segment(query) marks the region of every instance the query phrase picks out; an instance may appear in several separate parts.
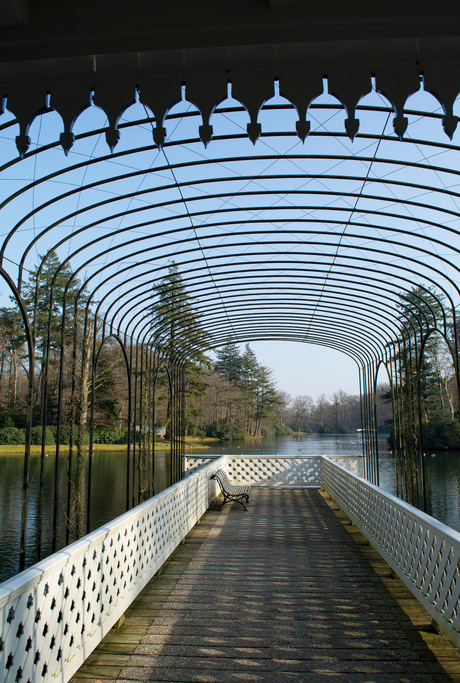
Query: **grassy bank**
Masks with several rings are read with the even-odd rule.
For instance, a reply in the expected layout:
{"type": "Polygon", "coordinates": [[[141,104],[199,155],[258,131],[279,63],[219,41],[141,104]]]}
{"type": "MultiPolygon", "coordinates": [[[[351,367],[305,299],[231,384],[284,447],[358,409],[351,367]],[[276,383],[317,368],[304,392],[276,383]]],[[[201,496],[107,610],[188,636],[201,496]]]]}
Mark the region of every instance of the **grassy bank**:
{"type": "MultiPolygon", "coordinates": [[[[202,438],[196,437],[185,437],[185,444],[186,450],[197,450],[205,448],[209,448],[210,444],[219,442],[219,439],[207,437],[202,438]]],[[[126,444],[93,444],[93,451],[126,451],[126,444]]],[[[0,445],[0,455],[5,454],[24,454],[25,449],[24,445],[0,445]]],[[[163,450],[169,448],[170,442],[164,441],[160,441],[155,444],[156,450],[163,450]]],[[[47,445],[44,452],[49,455],[54,454],[56,449],[55,445],[47,445]]],[[[31,453],[37,455],[41,453],[41,445],[31,445],[31,453]]],[[[68,452],[68,445],[61,445],[59,452],[65,454],[68,452]]],[[[85,451],[89,450],[89,446],[84,446],[85,451]]]]}

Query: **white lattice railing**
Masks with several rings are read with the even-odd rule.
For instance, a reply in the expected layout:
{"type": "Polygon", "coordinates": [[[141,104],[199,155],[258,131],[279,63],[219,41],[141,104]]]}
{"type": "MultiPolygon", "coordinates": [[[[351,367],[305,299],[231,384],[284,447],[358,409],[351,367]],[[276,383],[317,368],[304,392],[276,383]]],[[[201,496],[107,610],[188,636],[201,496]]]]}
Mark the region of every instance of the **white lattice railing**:
{"type": "Polygon", "coordinates": [[[440,522],[325,459],[323,463],[323,485],[333,499],[375,548],[392,569],[456,645],[460,648],[460,565],[460,534],[440,522]]]}
{"type": "MultiPolygon", "coordinates": [[[[105,526],[0,585],[0,680],[5,683],[28,682],[67,681],[126,610],[133,600],[204,513],[218,493],[216,484],[208,478],[220,467],[224,467],[233,480],[257,486],[323,486],[456,644],[460,647],[460,569],[460,534],[362,479],[324,456],[233,456],[227,455],[204,464],[182,481],[105,526]]],[[[353,466],[353,459],[345,458],[348,466],[353,466]]]]}
{"type": "MultiPolygon", "coordinates": [[[[282,487],[321,486],[321,456],[256,456],[243,454],[234,456],[230,455],[225,456],[225,466],[230,478],[236,483],[260,487],[282,487]]],[[[194,471],[206,462],[213,461],[205,456],[193,457],[187,457],[186,468],[190,471],[194,471]]]]}
{"type": "Polygon", "coordinates": [[[231,479],[237,483],[248,484],[253,486],[278,487],[321,486],[321,457],[317,456],[300,457],[294,456],[254,456],[244,455],[238,456],[226,455],[226,462],[227,471],[231,479]]]}
{"type": "MultiPolygon", "coordinates": [[[[259,487],[275,487],[284,488],[304,486],[322,486],[322,457],[326,457],[341,465],[350,471],[362,476],[363,472],[363,458],[359,456],[348,456],[266,455],[259,456],[240,454],[242,455],[227,455],[226,460],[229,476],[237,483],[245,483],[259,487]]],[[[190,472],[194,471],[205,463],[212,462],[212,456],[186,456],[186,469],[190,472]]]]}
{"type": "Polygon", "coordinates": [[[134,599],[204,513],[218,493],[216,482],[209,480],[210,474],[224,464],[220,459],[97,530],[0,585],[0,680],[4,683],[23,682],[67,681],[126,610],[134,599]]]}

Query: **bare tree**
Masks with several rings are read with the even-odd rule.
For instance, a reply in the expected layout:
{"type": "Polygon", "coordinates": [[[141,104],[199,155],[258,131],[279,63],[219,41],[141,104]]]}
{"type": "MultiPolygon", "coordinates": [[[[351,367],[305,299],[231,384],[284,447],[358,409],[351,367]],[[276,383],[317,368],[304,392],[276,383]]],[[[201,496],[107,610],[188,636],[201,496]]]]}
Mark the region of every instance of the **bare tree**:
{"type": "Polygon", "coordinates": [[[308,394],[294,397],[291,408],[291,420],[294,427],[295,431],[300,431],[308,426],[308,421],[314,404],[312,398],[308,394]]]}

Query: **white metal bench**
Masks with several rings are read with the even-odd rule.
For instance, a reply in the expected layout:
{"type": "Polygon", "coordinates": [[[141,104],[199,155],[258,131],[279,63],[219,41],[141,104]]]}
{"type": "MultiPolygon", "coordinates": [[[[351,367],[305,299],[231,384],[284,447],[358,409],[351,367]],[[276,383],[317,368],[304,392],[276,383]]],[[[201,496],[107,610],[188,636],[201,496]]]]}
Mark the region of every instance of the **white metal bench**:
{"type": "Polygon", "coordinates": [[[238,485],[232,484],[228,477],[227,473],[224,470],[220,469],[209,478],[216,480],[220,487],[224,497],[224,502],[222,503],[222,507],[228,502],[234,501],[240,503],[245,511],[248,511],[243,501],[249,502],[250,485],[238,485]]]}

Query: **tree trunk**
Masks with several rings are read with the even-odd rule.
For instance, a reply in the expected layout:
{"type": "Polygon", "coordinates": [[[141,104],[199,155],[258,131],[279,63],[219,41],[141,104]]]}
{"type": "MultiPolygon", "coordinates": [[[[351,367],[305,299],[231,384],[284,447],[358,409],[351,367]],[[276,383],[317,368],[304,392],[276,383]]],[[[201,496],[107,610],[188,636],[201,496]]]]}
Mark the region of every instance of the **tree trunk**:
{"type": "Polygon", "coordinates": [[[86,522],[85,518],[86,514],[86,463],[87,455],[84,444],[84,437],[87,427],[89,403],[88,399],[90,388],[90,365],[92,345],[93,341],[91,331],[89,327],[86,337],[82,341],[81,373],[78,384],[77,413],[77,430],[76,439],[77,461],[74,490],[73,489],[74,501],[75,523],[75,530],[77,539],[85,533],[86,526],[86,522]]]}

